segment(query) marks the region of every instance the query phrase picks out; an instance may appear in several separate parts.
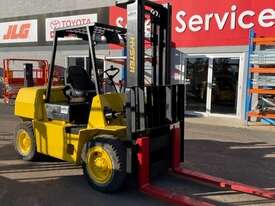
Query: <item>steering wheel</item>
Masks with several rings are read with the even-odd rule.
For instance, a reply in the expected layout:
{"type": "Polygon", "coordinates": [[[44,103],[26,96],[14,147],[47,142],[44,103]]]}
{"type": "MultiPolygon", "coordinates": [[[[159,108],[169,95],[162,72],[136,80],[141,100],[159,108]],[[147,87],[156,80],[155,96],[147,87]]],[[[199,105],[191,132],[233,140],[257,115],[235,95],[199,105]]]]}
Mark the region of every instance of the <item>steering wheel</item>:
{"type": "Polygon", "coordinates": [[[99,73],[99,78],[101,78],[104,82],[103,74],[104,76],[104,72],[105,73],[110,81],[106,81],[108,84],[114,87],[117,92],[117,90],[115,84],[113,80],[116,75],[120,72],[120,69],[115,67],[112,64],[109,69],[106,70],[100,74],[99,73]],[[110,71],[114,73],[111,74],[109,73],[110,71]]]}
{"type": "Polygon", "coordinates": [[[121,70],[117,68],[112,65],[111,65],[109,69],[106,70],[100,74],[99,73],[99,77],[103,77],[104,73],[106,74],[109,79],[113,79],[119,72],[121,70]],[[115,72],[113,74],[109,74],[110,71],[115,72]]]}

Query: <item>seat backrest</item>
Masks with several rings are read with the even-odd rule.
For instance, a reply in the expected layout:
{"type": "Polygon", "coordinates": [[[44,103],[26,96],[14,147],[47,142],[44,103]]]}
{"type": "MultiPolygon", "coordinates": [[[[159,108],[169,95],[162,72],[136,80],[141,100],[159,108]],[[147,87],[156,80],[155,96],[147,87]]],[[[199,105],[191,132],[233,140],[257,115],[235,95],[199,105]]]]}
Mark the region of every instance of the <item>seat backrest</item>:
{"type": "Polygon", "coordinates": [[[71,84],[72,88],[76,90],[82,91],[95,90],[95,85],[92,81],[87,73],[82,66],[70,66],[68,70],[67,83],[71,84]]]}

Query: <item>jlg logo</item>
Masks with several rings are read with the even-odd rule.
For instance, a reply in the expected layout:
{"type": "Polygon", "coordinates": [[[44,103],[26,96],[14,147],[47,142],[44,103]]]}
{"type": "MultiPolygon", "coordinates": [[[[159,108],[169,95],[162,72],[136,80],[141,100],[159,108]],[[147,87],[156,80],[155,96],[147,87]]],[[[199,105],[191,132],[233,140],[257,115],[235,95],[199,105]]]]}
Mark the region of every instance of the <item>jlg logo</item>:
{"type": "Polygon", "coordinates": [[[6,40],[10,40],[23,39],[27,39],[29,35],[31,27],[31,25],[30,23],[26,23],[26,24],[19,25],[17,24],[11,25],[9,26],[6,34],[4,34],[3,39],[6,40]]]}
{"type": "Polygon", "coordinates": [[[0,22],[0,44],[13,43],[35,42],[39,41],[38,40],[37,19],[30,19],[32,20],[27,20],[8,22],[0,22]]]}

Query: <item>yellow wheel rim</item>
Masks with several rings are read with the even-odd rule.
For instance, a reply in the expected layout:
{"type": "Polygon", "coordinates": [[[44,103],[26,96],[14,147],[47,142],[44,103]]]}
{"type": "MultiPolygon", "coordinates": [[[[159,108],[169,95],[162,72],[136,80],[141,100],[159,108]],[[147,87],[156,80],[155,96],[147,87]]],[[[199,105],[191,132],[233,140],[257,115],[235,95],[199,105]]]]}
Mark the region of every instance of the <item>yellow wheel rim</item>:
{"type": "Polygon", "coordinates": [[[30,153],[32,145],[31,143],[31,139],[29,135],[25,130],[22,129],[18,131],[17,136],[17,147],[19,151],[22,155],[28,155],[30,153]]]}
{"type": "Polygon", "coordinates": [[[113,173],[113,169],[112,161],[110,156],[106,150],[100,146],[95,146],[91,148],[90,148],[87,154],[87,170],[89,174],[90,177],[97,183],[101,184],[105,184],[109,182],[112,177],[113,173]]]}

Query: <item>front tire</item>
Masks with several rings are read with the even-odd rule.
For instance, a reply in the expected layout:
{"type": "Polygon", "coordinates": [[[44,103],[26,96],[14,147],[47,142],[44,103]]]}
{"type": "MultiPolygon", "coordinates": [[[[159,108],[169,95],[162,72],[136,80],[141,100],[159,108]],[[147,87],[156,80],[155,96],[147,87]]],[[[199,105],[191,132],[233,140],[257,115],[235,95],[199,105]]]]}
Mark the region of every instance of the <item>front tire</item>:
{"type": "Polygon", "coordinates": [[[91,186],[95,189],[102,192],[112,192],[116,191],[122,187],[125,181],[126,177],[126,149],[122,142],[114,138],[107,138],[103,135],[104,136],[99,136],[88,142],[86,149],[86,153],[84,155],[85,159],[84,159],[82,164],[84,175],[88,181],[91,186]]]}
{"type": "Polygon", "coordinates": [[[36,159],[37,155],[36,148],[36,143],[33,130],[33,126],[31,121],[26,121],[21,123],[15,128],[14,146],[16,151],[19,156],[24,160],[28,160],[28,161],[36,159]]]}

